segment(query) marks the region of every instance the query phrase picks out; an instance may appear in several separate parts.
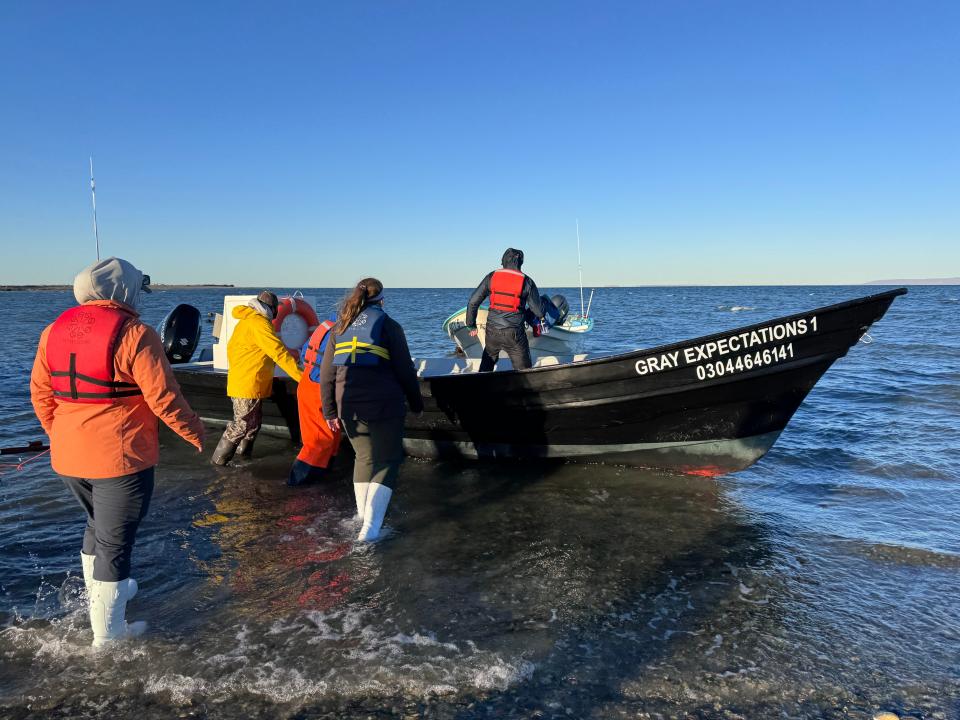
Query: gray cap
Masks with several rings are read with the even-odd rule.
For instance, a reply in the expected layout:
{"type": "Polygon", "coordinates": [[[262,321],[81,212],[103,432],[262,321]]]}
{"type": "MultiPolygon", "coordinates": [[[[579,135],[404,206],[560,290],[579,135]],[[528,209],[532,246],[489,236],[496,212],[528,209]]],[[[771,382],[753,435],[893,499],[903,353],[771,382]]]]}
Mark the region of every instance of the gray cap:
{"type": "Polygon", "coordinates": [[[270,308],[275,317],[278,309],[279,301],[277,295],[272,292],[267,290],[263,290],[258,294],[257,299],[269,308],[270,308]]]}
{"type": "Polygon", "coordinates": [[[151,292],[149,286],[150,278],[127,261],[119,258],[111,257],[94,263],[77,274],[73,284],[74,294],[77,302],[82,304],[94,300],[111,300],[123,303],[135,309],[139,306],[141,292],[151,292]]]}

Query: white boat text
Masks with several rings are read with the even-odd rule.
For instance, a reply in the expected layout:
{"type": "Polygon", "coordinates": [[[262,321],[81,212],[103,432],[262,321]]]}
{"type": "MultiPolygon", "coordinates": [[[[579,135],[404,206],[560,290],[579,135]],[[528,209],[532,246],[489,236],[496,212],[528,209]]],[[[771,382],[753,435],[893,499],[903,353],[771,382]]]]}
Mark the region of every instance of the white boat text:
{"type": "Polygon", "coordinates": [[[683,367],[695,366],[698,379],[702,380],[751,369],[793,357],[793,343],[753,353],[754,349],[772,343],[816,333],[818,329],[817,316],[811,316],[743,332],[674,351],[670,351],[638,360],[635,364],[636,373],[642,376],[683,367]],[[744,353],[725,362],[721,358],[738,353],[744,353]]]}
{"type": "Polygon", "coordinates": [[[792,343],[776,347],[765,349],[733,358],[729,358],[725,361],[721,360],[710,362],[697,366],[696,371],[699,380],[711,379],[773,364],[794,357],[794,352],[792,343]]]}

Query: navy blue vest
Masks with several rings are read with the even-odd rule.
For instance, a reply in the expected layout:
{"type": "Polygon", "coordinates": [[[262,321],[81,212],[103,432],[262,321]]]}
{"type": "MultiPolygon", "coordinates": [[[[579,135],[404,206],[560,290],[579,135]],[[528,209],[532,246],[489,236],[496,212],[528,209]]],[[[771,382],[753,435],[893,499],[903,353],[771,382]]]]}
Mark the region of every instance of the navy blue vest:
{"type": "Polygon", "coordinates": [[[363,309],[351,325],[347,327],[343,334],[335,336],[335,343],[333,364],[340,366],[350,366],[371,367],[390,361],[389,351],[381,345],[384,324],[388,315],[377,305],[371,305],[363,309]]]}

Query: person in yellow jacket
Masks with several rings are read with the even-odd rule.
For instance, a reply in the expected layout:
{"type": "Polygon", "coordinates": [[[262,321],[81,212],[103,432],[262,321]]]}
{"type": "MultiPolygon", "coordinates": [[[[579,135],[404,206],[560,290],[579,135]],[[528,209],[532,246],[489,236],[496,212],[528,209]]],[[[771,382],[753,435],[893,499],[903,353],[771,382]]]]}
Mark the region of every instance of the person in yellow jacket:
{"type": "Polygon", "coordinates": [[[237,453],[248,458],[252,452],[253,444],[262,424],[262,401],[272,393],[274,367],[278,365],[298,383],[301,378],[301,372],[293,355],[289,352],[275,332],[272,322],[277,313],[278,299],[274,293],[264,290],[246,305],[234,308],[233,317],[239,321],[230,338],[227,349],[229,363],[227,393],[233,403],[234,419],[227,426],[210,460],[216,465],[226,465],[237,453]]]}

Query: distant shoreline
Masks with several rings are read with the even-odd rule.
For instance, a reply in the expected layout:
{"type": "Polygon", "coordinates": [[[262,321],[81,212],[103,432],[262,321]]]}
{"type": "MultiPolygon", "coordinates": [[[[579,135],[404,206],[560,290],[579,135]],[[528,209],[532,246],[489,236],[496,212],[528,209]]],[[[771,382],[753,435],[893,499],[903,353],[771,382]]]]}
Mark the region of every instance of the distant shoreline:
{"type": "Polygon", "coordinates": [[[960,285],[960,277],[953,277],[951,278],[925,278],[903,279],[876,280],[865,283],[865,285],[956,285],[960,285]]]}
{"type": "MultiPolygon", "coordinates": [[[[0,292],[23,291],[72,291],[72,285],[0,285],[0,292]]],[[[153,284],[150,286],[152,290],[173,290],[194,289],[217,288],[232,288],[236,286],[230,284],[153,284]]]]}

